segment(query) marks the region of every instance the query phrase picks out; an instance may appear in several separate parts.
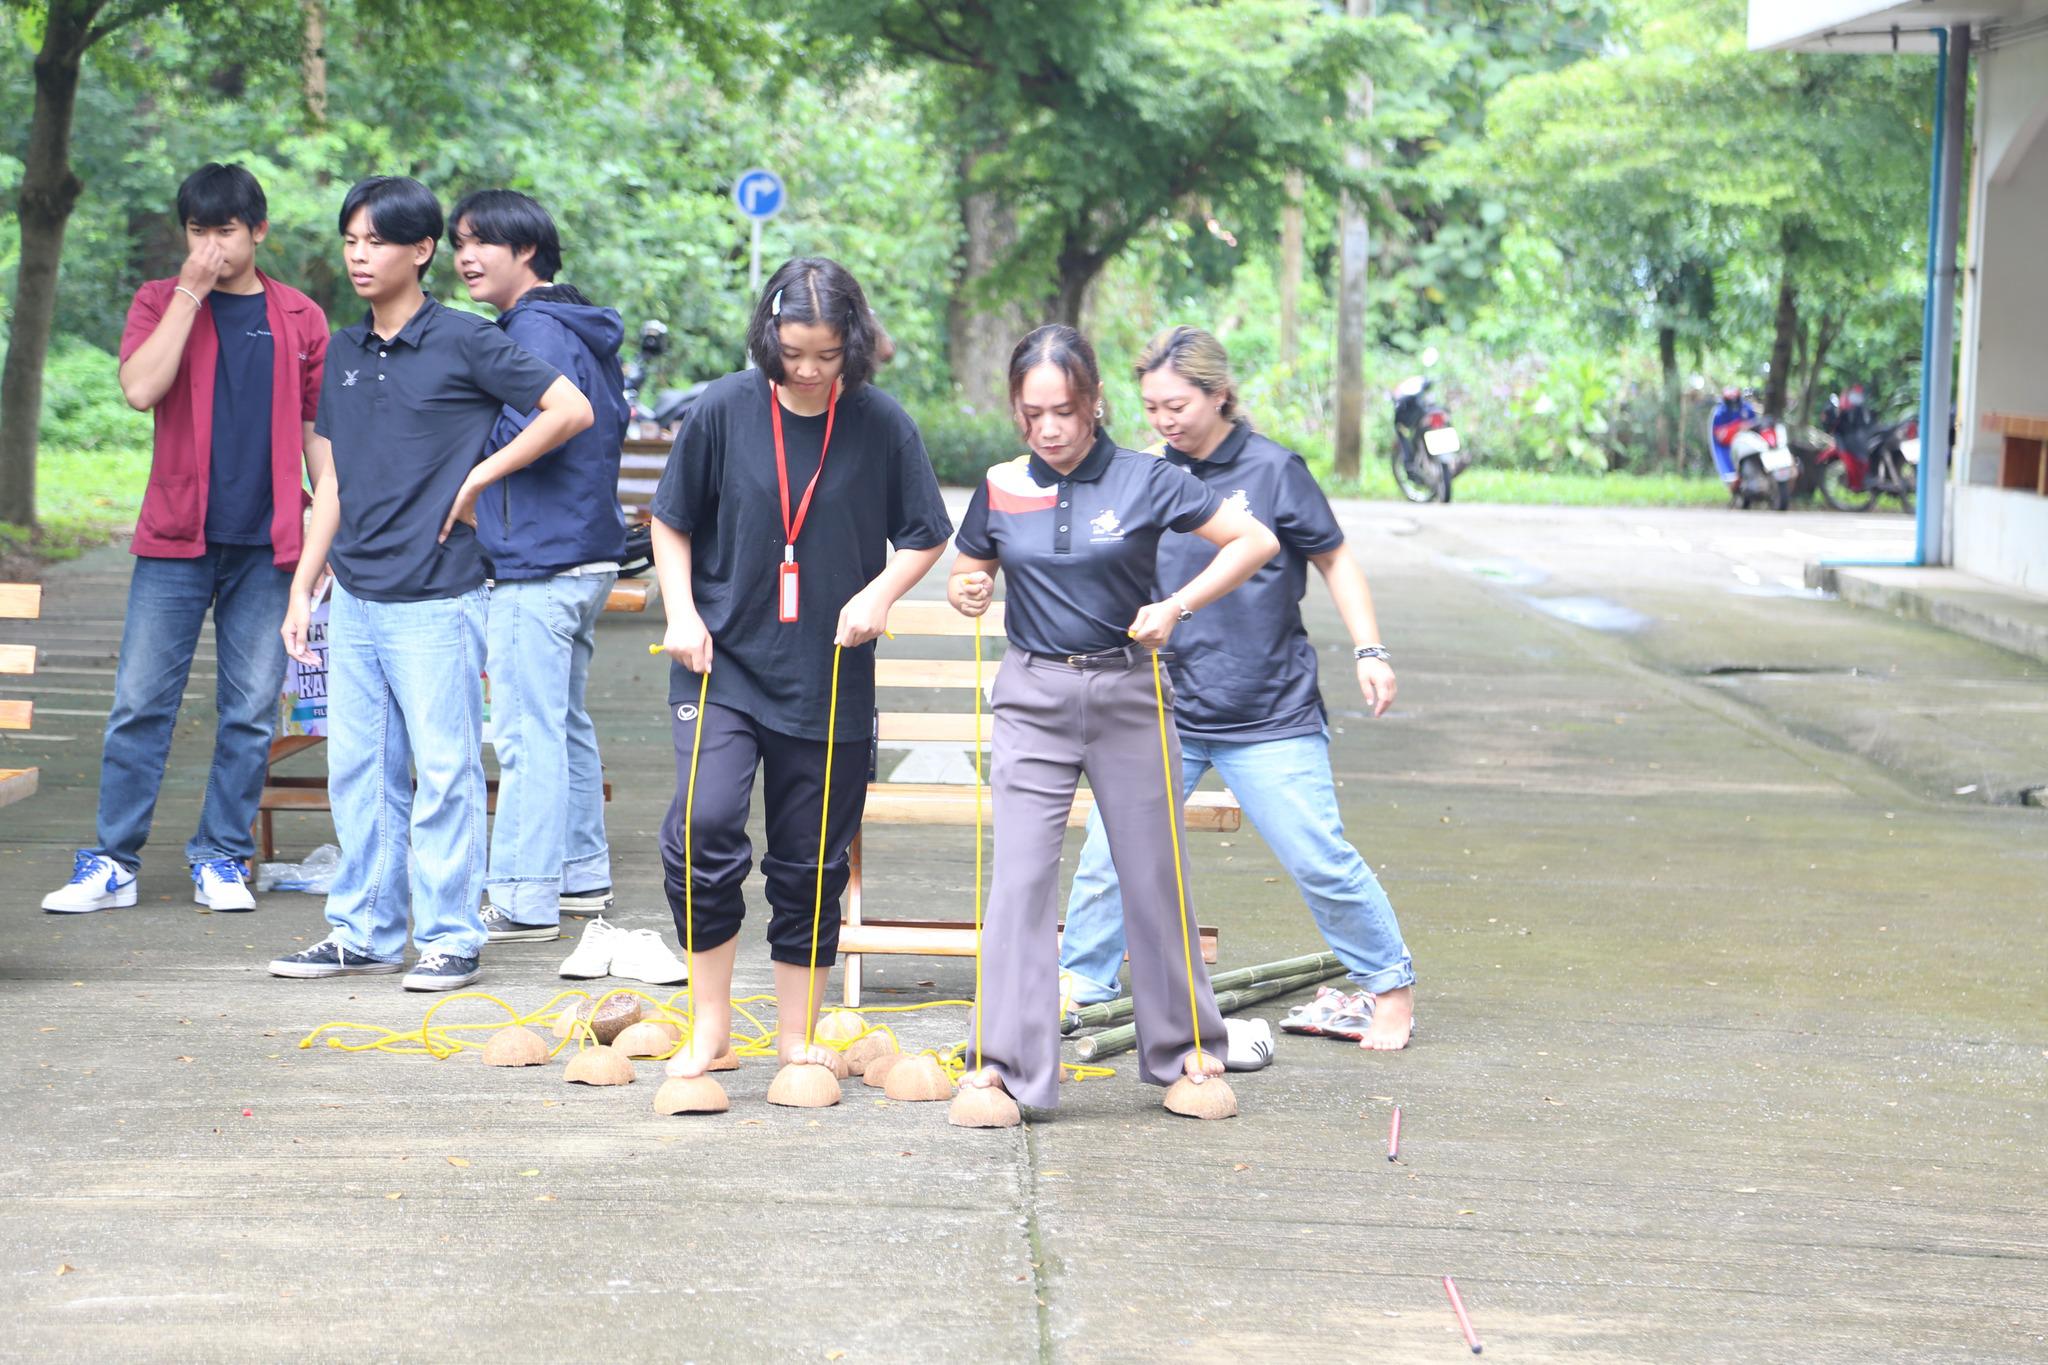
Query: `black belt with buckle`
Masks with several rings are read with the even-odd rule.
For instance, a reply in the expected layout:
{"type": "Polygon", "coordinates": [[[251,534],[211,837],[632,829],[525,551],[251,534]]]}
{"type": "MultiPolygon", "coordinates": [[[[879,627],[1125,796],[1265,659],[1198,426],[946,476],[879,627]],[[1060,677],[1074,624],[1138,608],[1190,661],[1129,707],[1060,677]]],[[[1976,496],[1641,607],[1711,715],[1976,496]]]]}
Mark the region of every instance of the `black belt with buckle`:
{"type": "MultiPolygon", "coordinates": [[[[1134,644],[1114,649],[1085,654],[1053,655],[1037,655],[1032,657],[1082,670],[1135,666],[1147,659],[1151,651],[1134,644]]],[[[1174,653],[1162,651],[1158,654],[1161,662],[1171,662],[1175,657],[1174,653]]]]}

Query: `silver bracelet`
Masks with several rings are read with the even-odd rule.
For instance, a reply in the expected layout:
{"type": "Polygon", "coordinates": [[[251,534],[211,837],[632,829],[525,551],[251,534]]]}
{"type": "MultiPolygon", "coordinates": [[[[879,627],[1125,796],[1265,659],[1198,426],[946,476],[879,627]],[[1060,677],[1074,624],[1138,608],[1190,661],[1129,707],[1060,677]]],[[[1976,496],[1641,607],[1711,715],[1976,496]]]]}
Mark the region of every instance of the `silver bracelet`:
{"type": "Polygon", "coordinates": [[[192,300],[196,308],[203,308],[203,302],[197,294],[181,284],[174,286],[174,292],[183,294],[192,300]]]}
{"type": "Polygon", "coordinates": [[[1391,659],[1390,652],[1384,647],[1378,644],[1358,646],[1354,647],[1354,659],[1359,662],[1368,659],[1377,659],[1390,663],[1391,659]]]}

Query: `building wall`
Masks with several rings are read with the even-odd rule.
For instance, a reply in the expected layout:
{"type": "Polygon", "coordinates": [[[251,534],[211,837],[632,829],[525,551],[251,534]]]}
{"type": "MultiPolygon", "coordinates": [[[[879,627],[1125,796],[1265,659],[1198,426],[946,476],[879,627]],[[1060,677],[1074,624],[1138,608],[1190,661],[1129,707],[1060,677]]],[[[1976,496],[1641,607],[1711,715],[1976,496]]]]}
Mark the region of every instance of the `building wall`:
{"type": "Polygon", "coordinates": [[[1956,524],[1955,567],[1978,577],[2048,595],[2048,499],[2026,492],[1964,485],[1953,490],[1956,524]]]}

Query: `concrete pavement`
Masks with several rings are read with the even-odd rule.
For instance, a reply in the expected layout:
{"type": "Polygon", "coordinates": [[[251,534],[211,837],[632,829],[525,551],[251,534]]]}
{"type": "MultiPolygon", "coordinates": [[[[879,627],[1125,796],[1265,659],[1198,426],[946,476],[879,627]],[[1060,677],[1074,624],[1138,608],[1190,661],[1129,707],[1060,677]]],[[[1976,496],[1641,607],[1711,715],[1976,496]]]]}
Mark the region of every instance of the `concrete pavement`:
{"type": "MultiPolygon", "coordinates": [[[[52,573],[36,732],[0,746],[44,765],[43,794],[0,815],[0,864],[14,929],[0,944],[0,1037],[6,1038],[4,1231],[6,1358],[716,1360],[1464,1358],[1438,1277],[1455,1275],[1490,1357],[1524,1361],[2037,1360],[2047,1356],[2048,814],[2005,802],[2048,763],[2048,687],[2015,656],[1809,594],[1798,577],[1811,544],[1896,535],[1883,517],[1352,505],[1341,510],[1374,584],[1403,691],[1391,717],[1363,718],[1328,597],[1310,586],[1348,827],[1389,885],[1421,973],[1417,1046],[1394,1057],[1284,1037],[1273,1069],[1236,1081],[1243,1117],[1212,1126],[1170,1118],[1131,1076],[1070,1086],[1058,1115],[1003,1134],[949,1131],[940,1106],[883,1105],[862,1087],[820,1115],[766,1107],[767,1066],[738,1073],[729,1117],[663,1121],[649,1112],[654,1080],[606,1092],[477,1065],[296,1050],[299,1035],[337,1016],[409,1028],[425,1007],[386,977],[331,984],[273,981],[262,962],[323,932],[317,899],[274,894],[250,917],[196,914],[176,851],[196,811],[211,713],[195,680],[136,909],[60,921],[34,910],[88,831],[126,557],[105,553],[52,573]],[[1404,1108],[1403,1160],[1384,1159],[1388,1111],[1404,1108]]],[[[617,796],[610,816],[626,925],[664,927],[652,837],[673,783],[651,621],[607,619],[594,689],[617,796]]],[[[1231,966],[1313,949],[1309,919],[1255,833],[1191,840],[1193,891],[1231,966]]],[[[874,913],[966,911],[972,861],[965,832],[875,828],[868,841],[874,913]]],[[[877,1001],[916,1002],[971,990],[967,962],[870,958],[877,1001]]],[[[484,986],[528,1007],[552,995],[565,942],[494,950],[484,986]]],[[[961,1036],[961,1011],[905,1015],[905,1036],[928,1045],[961,1036]]],[[[740,984],[765,987],[768,963],[750,926],[740,984]]],[[[291,819],[280,835],[300,851],[327,836],[321,820],[291,819]]]]}

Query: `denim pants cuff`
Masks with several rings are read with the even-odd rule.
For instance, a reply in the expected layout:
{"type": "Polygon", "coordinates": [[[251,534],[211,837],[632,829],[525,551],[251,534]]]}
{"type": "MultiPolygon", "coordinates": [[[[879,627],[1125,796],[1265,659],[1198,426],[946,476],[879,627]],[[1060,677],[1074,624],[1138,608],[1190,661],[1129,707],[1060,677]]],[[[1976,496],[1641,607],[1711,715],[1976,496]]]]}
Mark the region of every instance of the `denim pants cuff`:
{"type": "Polygon", "coordinates": [[[592,890],[609,886],[611,881],[610,853],[606,850],[585,858],[565,860],[559,882],[560,892],[569,893],[592,890]]]}
{"type": "Polygon", "coordinates": [[[1411,960],[1405,959],[1394,967],[1366,974],[1350,973],[1351,980],[1362,989],[1374,995],[1382,994],[1413,985],[1416,979],[1411,960]]]}
{"type": "Polygon", "coordinates": [[[559,923],[560,882],[552,878],[497,882],[487,882],[486,891],[491,904],[518,924],[543,925],[559,923]]]}

